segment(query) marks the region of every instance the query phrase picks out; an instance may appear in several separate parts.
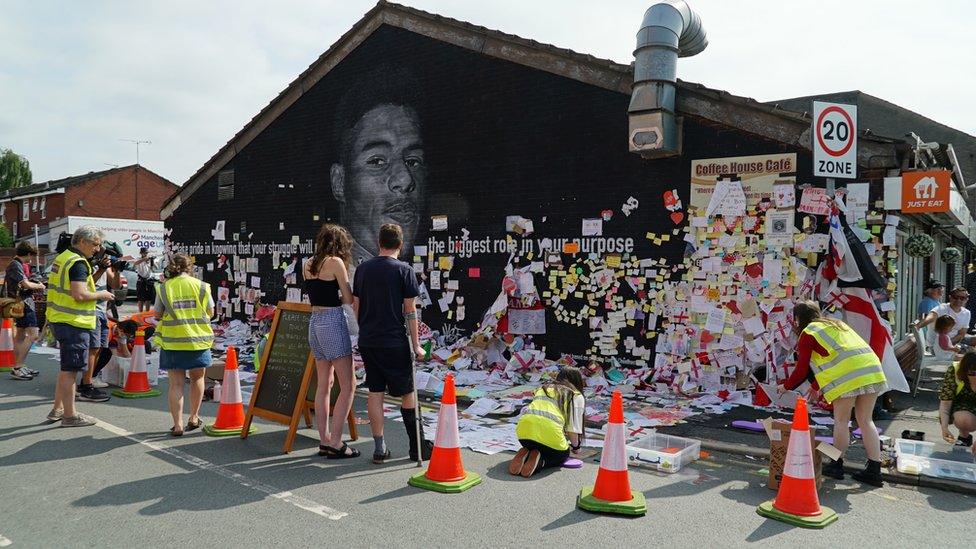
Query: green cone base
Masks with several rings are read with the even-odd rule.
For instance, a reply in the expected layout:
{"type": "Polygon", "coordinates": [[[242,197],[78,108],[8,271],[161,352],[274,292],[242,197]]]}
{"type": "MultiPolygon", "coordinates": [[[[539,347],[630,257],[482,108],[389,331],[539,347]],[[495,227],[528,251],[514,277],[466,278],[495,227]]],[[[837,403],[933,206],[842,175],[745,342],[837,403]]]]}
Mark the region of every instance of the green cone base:
{"type": "Polygon", "coordinates": [[[592,495],[594,486],[583,487],[577,499],[577,506],[586,511],[601,513],[617,514],[633,516],[645,516],[647,511],[645,495],[637,491],[631,491],[632,497],[631,501],[619,502],[612,502],[599,499],[592,495]]]}
{"type": "MultiPolygon", "coordinates": [[[[203,426],[203,432],[209,436],[219,437],[236,436],[241,436],[243,428],[231,429],[221,429],[215,428],[212,424],[203,426]]],[[[248,435],[257,432],[257,428],[252,424],[248,431],[248,435]]]]}
{"type": "Polygon", "coordinates": [[[160,391],[153,389],[147,392],[127,392],[123,389],[113,390],[112,393],[113,395],[120,398],[129,398],[133,399],[138,398],[146,398],[151,397],[158,396],[162,393],[160,391]]]}
{"type": "Polygon", "coordinates": [[[0,367],[0,373],[9,372],[13,371],[13,367],[0,367]]]}
{"type": "Polygon", "coordinates": [[[788,514],[778,510],[773,506],[773,500],[762,503],[757,507],[756,512],[761,516],[774,519],[789,524],[805,528],[820,529],[834,522],[838,519],[836,512],[826,506],[821,506],[821,514],[808,517],[788,514]]]}
{"type": "Polygon", "coordinates": [[[430,480],[425,477],[425,472],[414,475],[408,481],[409,485],[420,488],[443,493],[459,493],[467,490],[481,483],[482,479],[480,475],[464,470],[465,477],[459,481],[447,482],[439,482],[430,480]]]}

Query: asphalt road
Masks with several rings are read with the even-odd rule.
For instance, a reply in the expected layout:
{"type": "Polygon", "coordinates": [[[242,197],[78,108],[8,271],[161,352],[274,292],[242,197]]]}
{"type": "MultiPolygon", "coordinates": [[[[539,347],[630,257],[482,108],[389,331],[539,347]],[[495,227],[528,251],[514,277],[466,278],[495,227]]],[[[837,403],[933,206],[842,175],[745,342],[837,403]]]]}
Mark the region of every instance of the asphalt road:
{"type": "MultiPolygon", "coordinates": [[[[398,459],[378,467],[367,459],[373,448],[364,425],[365,438],[351,444],[361,449],[365,457],[347,461],[327,461],[316,456],[315,431],[303,430],[290,456],[281,453],[285,426],[259,422],[260,432],[247,440],[210,438],[196,431],[176,440],[165,435],[170,425],[164,397],[79,404],[80,410],[101,420],[97,427],[67,429],[45,424],[44,417],[50,408],[57,362],[35,355],[30,361],[43,375],[29,383],[0,378],[0,547],[127,547],[148,542],[161,548],[205,544],[210,547],[325,546],[431,546],[484,545],[498,546],[663,545],[677,547],[742,546],[759,543],[811,547],[846,547],[858,542],[900,547],[972,547],[976,533],[973,522],[976,497],[933,490],[891,486],[867,491],[853,481],[827,482],[820,499],[840,514],[840,521],[818,532],[800,529],[756,516],[755,506],[775,495],[764,486],[763,462],[742,457],[715,455],[671,476],[631,468],[631,487],[646,494],[649,510],[644,518],[624,518],[590,514],[574,508],[579,488],[593,482],[598,468],[591,458],[581,470],[557,470],[529,480],[509,476],[505,467],[512,454],[483,455],[463,450],[465,467],[484,476],[483,484],[459,495],[438,494],[406,486],[407,478],[418,470],[404,459],[406,442],[401,423],[387,422],[387,440],[398,459]]],[[[205,402],[203,413],[212,420],[217,405],[205,402]]],[[[362,412],[366,403],[357,398],[356,409],[362,412]]]]}

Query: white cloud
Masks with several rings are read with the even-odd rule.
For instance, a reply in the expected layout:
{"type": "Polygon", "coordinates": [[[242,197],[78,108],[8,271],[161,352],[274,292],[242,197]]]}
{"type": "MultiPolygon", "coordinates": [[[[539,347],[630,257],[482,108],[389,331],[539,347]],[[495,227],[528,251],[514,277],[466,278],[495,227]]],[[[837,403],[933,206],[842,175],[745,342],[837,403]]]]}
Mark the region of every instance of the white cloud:
{"type": "MultiPolygon", "coordinates": [[[[134,161],[134,149],[119,138],[151,139],[153,144],[142,148],[142,164],[181,184],[375,3],[357,0],[245,2],[227,0],[204,2],[182,0],[159,3],[131,2],[23,2],[6,8],[0,23],[0,146],[10,147],[30,158],[38,182],[134,161]]],[[[706,52],[679,62],[678,77],[764,100],[857,88],[972,134],[976,132],[976,109],[967,95],[976,87],[976,73],[969,68],[976,45],[971,33],[976,17],[965,1],[926,3],[901,1],[813,2],[690,0],[701,15],[711,43],[706,52]]],[[[653,1],[620,0],[609,2],[555,0],[474,2],[439,0],[414,0],[410,6],[621,63],[629,63],[642,13],[653,1]]]]}

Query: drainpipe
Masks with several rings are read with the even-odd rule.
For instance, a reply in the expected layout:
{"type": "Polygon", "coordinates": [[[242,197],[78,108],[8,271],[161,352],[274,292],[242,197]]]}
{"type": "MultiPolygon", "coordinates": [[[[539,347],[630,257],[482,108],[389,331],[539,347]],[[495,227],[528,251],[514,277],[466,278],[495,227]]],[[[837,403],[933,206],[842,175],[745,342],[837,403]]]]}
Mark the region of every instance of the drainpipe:
{"type": "Polygon", "coordinates": [[[679,155],[681,151],[681,119],[675,117],[676,69],[678,57],[688,57],[700,53],[707,45],[707,38],[699,16],[682,0],[665,0],[650,7],[645,13],[641,28],[637,36],[631,101],[628,109],[629,119],[629,150],[646,158],[655,158],[679,155]]]}

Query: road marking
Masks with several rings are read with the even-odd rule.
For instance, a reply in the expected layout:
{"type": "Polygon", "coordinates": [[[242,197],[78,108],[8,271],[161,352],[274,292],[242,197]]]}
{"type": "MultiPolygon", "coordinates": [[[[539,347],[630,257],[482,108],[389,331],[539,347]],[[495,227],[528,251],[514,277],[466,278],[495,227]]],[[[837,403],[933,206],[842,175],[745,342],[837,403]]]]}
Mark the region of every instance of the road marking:
{"type": "MultiPolygon", "coordinates": [[[[156,442],[139,438],[133,433],[98,419],[96,425],[116,435],[121,436],[157,451],[168,455],[199,469],[209,471],[234,481],[243,486],[264,494],[269,497],[280,500],[298,508],[332,520],[337,520],[348,515],[348,513],[336,510],[309,499],[295,495],[289,491],[281,491],[271,486],[254,480],[226,468],[196,457],[171,447],[165,446],[156,442]]],[[[4,546],[4,539],[9,546],[9,540],[0,536],[0,546],[4,546]]]]}
{"type": "Polygon", "coordinates": [[[0,535],[0,547],[4,547],[12,545],[12,541],[2,535],[0,535]]]}

